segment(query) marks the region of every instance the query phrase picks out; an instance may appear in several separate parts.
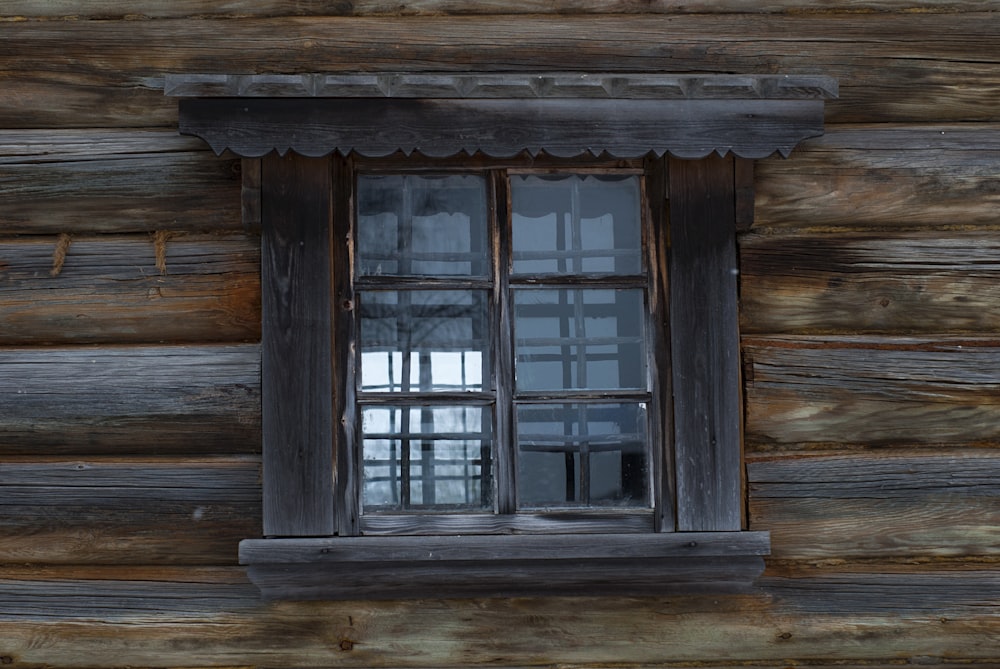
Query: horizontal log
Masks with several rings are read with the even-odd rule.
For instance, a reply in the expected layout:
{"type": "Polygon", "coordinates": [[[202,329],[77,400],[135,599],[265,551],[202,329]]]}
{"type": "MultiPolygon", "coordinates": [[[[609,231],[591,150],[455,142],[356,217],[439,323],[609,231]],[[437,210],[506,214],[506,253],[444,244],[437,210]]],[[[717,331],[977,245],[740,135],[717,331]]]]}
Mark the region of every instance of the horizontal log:
{"type": "Polygon", "coordinates": [[[260,354],[258,345],[220,345],[208,346],[89,347],[20,349],[0,349],[0,453],[11,454],[187,453],[192,454],[257,453],[260,449],[260,354]]]}
{"type": "Polygon", "coordinates": [[[0,650],[13,666],[212,666],[261,665],[275,667],[439,667],[571,665],[594,666],[633,663],[646,666],[701,666],[711,657],[713,666],[808,666],[867,667],[956,663],[987,668],[997,657],[998,632],[991,603],[998,572],[989,569],[959,576],[941,571],[916,575],[820,574],[807,578],[769,578],[761,593],[704,597],[538,598],[385,602],[319,602],[264,605],[247,592],[246,584],[129,581],[126,567],[122,581],[0,579],[0,591],[11,591],[11,605],[0,610],[5,633],[0,650]],[[47,617],[38,602],[49,600],[58,614],[47,617]]]}
{"type": "Polygon", "coordinates": [[[259,481],[260,459],[146,459],[112,460],[106,458],[82,461],[40,461],[10,460],[0,464],[0,562],[47,564],[235,564],[239,540],[259,535],[261,491],[259,481]]]}
{"type": "MultiPolygon", "coordinates": [[[[0,17],[19,17],[50,18],[65,17],[105,19],[110,18],[173,18],[195,16],[272,16],[364,15],[475,14],[500,14],[683,13],[762,13],[816,11],[815,6],[806,0],[515,0],[382,0],[354,0],[350,2],[332,2],[328,0],[230,0],[222,4],[203,0],[144,0],[130,2],[126,8],[113,0],[9,0],[0,9],[0,17]]],[[[992,0],[836,0],[823,3],[824,12],[848,11],[857,12],[923,11],[941,13],[996,10],[1000,5],[992,0]]]]}
{"type": "Polygon", "coordinates": [[[993,340],[869,337],[791,337],[744,340],[746,395],[746,438],[749,451],[850,445],[881,446],[932,445],[996,445],[1000,437],[1000,342],[993,340]]]}
{"type": "Polygon", "coordinates": [[[7,131],[0,131],[0,219],[5,233],[123,232],[165,230],[240,230],[240,161],[216,158],[204,145],[178,136],[175,131],[7,131]]]}
{"type": "Polygon", "coordinates": [[[745,235],[740,240],[741,278],[741,332],[748,334],[840,333],[869,333],[932,334],[973,332],[988,333],[1000,330],[1000,236],[986,232],[842,232],[835,234],[745,235]]]}
{"type": "Polygon", "coordinates": [[[0,316],[4,322],[0,335],[1,345],[160,342],[182,343],[260,340],[260,278],[259,239],[242,235],[163,237],[144,235],[75,237],[68,240],[54,237],[0,238],[0,316]]]}
{"type": "Polygon", "coordinates": [[[832,456],[789,456],[773,459],[752,459],[747,463],[751,528],[771,530],[773,558],[810,560],[918,557],[951,558],[1000,555],[1000,454],[987,450],[895,454],[855,452],[832,456]]]}
{"type": "Polygon", "coordinates": [[[1000,186],[995,177],[1000,167],[1000,127],[988,124],[907,126],[899,125],[873,126],[828,126],[825,136],[804,142],[788,161],[776,160],[759,161],[756,166],[755,228],[805,231],[847,227],[911,227],[960,228],[970,226],[997,227],[1000,223],[1000,186]]]}
{"type": "Polygon", "coordinates": [[[164,99],[160,88],[164,73],[207,72],[242,73],[270,72],[357,71],[360,62],[367,71],[541,71],[562,70],[766,73],[771,72],[822,73],[839,78],[841,99],[828,105],[828,122],[991,120],[996,119],[1000,28],[991,13],[932,14],[918,12],[880,15],[877,20],[856,13],[718,16],[709,14],[562,16],[512,15],[499,22],[492,17],[337,17],[246,19],[184,19],[153,21],[17,21],[5,23],[5,39],[0,45],[0,81],[6,94],[0,103],[0,127],[175,126],[177,101],[164,99]]]}

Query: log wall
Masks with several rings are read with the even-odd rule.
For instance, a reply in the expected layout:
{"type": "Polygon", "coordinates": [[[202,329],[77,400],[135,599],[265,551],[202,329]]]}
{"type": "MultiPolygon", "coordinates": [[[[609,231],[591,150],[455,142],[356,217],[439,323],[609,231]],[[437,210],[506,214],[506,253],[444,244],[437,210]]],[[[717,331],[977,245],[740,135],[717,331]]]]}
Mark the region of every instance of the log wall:
{"type": "Polygon", "coordinates": [[[1000,154],[1000,2],[990,0],[719,0],[519,0],[354,0],[133,0],[9,0],[0,5],[0,664],[12,667],[575,667],[791,667],[875,669],[932,665],[943,669],[1000,667],[1000,154]],[[790,158],[757,162],[755,223],[739,236],[748,526],[773,533],[767,569],[754,592],[697,597],[265,603],[235,561],[238,540],[260,534],[260,240],[240,222],[240,164],[176,133],[176,104],[158,88],[167,72],[574,70],[822,73],[840,78],[841,99],[827,103],[827,135],[803,144],[790,158]]]}

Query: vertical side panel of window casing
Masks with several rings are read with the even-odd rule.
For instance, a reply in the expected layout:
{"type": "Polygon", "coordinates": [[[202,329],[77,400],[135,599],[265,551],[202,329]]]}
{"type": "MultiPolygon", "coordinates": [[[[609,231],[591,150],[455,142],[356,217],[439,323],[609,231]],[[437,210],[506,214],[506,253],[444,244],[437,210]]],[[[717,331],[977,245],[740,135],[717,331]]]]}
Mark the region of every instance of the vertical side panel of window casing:
{"type": "Polygon", "coordinates": [[[741,424],[735,203],[733,158],[714,155],[698,160],[669,160],[670,252],[670,316],[678,531],[739,531],[742,526],[741,499],[741,424]]]}
{"type": "Polygon", "coordinates": [[[329,160],[325,158],[307,158],[290,152],[281,158],[272,152],[261,160],[262,364],[263,478],[263,532],[265,536],[312,536],[333,534],[332,370],[331,363],[330,261],[332,188],[329,160]]]}

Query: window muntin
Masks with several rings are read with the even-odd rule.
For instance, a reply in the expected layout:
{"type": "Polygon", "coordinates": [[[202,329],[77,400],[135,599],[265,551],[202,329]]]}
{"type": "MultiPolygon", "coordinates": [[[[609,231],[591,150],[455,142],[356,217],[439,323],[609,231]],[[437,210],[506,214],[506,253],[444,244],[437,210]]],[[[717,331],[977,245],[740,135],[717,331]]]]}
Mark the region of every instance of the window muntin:
{"type": "Polygon", "coordinates": [[[353,290],[357,306],[355,395],[360,421],[352,436],[360,447],[360,494],[363,517],[403,514],[480,514],[615,510],[651,512],[654,452],[659,452],[659,411],[652,407],[650,299],[642,176],[637,170],[522,173],[499,169],[477,173],[357,172],[353,290]]]}

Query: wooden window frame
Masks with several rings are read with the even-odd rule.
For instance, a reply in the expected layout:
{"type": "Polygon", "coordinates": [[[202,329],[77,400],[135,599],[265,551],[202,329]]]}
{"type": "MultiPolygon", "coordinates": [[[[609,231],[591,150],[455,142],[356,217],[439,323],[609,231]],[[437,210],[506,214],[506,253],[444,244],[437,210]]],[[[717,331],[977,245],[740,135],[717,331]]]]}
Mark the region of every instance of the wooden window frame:
{"type": "Polygon", "coordinates": [[[167,93],[194,98],[181,100],[181,131],[203,137],[218,153],[228,149],[244,157],[244,222],[261,230],[262,290],[263,537],[241,541],[240,559],[266,598],[298,599],[585,594],[640,594],[746,588],[762,570],[770,534],[744,530],[736,233],[752,214],[752,159],[789,151],[799,140],[822,134],[822,98],[834,96],[836,84],[823,77],[610,77],[551,76],[545,89],[538,76],[508,77],[500,96],[491,77],[450,75],[451,92],[440,92],[442,77],[395,75],[397,79],[310,75],[294,77],[167,77],[167,93]],[[448,536],[359,536],[355,462],[337,450],[338,432],[352,430],[353,412],[342,412],[345,369],[352,362],[337,343],[349,340],[335,309],[353,309],[352,295],[336,292],[351,281],[333,261],[333,220],[351,216],[350,194],[353,177],[342,155],[382,156],[399,152],[443,156],[465,151],[473,163],[483,156],[596,155],[606,151],[622,159],[647,157],[649,200],[662,209],[653,230],[668,251],[667,271],[658,271],[657,284],[665,293],[671,364],[663,381],[673,437],[657,470],[665,473],[657,531],[646,533],[535,534],[507,526],[499,534],[448,536]],[[512,94],[519,82],[534,98],[512,94]],[[584,87],[598,80],[603,95],[584,87]]]}

